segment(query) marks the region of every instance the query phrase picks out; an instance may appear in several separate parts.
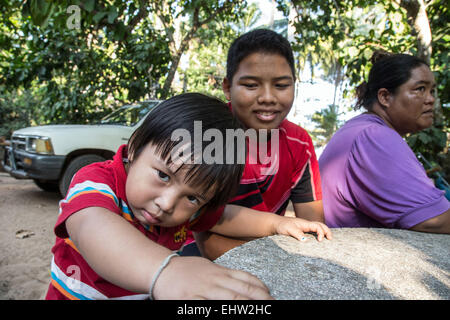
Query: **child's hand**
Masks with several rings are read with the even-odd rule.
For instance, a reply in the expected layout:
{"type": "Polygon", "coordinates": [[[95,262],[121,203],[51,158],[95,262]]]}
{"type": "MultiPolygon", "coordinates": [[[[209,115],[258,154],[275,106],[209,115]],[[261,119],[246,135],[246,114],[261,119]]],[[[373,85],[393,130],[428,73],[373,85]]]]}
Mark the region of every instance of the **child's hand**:
{"type": "Polygon", "coordinates": [[[234,300],[252,299],[256,300],[267,299],[273,299],[270,295],[267,287],[257,278],[247,272],[229,269],[218,265],[204,258],[196,257],[174,257],[162,272],[156,283],[153,292],[154,299],[182,299],[186,300],[195,299],[234,300]]]}
{"type": "Polygon", "coordinates": [[[329,240],[331,240],[332,236],[331,230],[324,224],[320,222],[310,221],[304,219],[298,218],[280,216],[278,222],[275,227],[276,234],[288,235],[293,237],[301,241],[305,241],[304,232],[316,232],[318,241],[322,241],[325,236],[329,240]]]}

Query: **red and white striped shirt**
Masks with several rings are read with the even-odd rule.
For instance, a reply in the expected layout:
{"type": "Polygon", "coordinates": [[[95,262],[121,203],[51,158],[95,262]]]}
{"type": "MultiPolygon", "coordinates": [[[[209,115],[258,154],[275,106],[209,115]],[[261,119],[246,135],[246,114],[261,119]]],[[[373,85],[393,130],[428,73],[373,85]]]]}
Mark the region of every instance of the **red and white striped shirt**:
{"type": "Polygon", "coordinates": [[[92,207],[102,207],[108,209],[113,214],[120,215],[144,234],[151,240],[173,251],[180,250],[186,240],[188,230],[199,231],[205,231],[212,227],[220,217],[220,212],[215,215],[211,214],[206,215],[202,214],[196,215],[188,221],[179,226],[169,228],[159,227],[145,227],[136,220],[128,205],[125,192],[125,185],[127,176],[122,160],[127,157],[126,145],[122,145],[112,160],[92,164],[83,168],[74,176],[66,197],[60,201],[60,212],[55,226],[56,242],[52,249],[53,255],[51,266],[51,282],[46,296],[48,300],[61,299],[83,300],[98,299],[147,299],[148,295],[134,293],[117,286],[100,277],[88,264],[72,242],[65,227],[65,221],[73,214],[85,208],[92,207]]]}

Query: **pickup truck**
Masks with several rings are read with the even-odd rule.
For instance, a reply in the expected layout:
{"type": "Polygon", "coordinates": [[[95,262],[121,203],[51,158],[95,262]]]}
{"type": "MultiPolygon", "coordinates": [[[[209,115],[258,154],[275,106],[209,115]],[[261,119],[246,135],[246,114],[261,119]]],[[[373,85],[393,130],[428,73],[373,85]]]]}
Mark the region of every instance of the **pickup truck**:
{"type": "Polygon", "coordinates": [[[33,179],[37,186],[46,191],[59,191],[63,198],[66,194],[73,175],[82,167],[92,163],[111,159],[120,145],[127,143],[130,136],[143,121],[145,117],[160,101],[156,100],[150,100],[131,105],[125,105],[103,118],[98,123],[86,125],[51,125],[28,127],[14,131],[9,142],[4,147],[4,158],[2,162],[4,170],[17,179],[33,179]]]}

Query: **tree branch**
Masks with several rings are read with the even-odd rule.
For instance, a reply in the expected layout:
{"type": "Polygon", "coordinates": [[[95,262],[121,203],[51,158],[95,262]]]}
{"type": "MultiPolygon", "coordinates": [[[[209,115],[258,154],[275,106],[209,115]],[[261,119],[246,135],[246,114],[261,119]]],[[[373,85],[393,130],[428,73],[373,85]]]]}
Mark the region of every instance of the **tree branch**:
{"type": "Polygon", "coordinates": [[[198,22],[199,27],[210,22],[221,13],[225,10],[227,9],[231,6],[233,6],[233,1],[229,0],[224,3],[222,7],[218,8],[215,12],[206,19],[198,22]]]}
{"type": "Polygon", "coordinates": [[[139,0],[139,10],[137,14],[131,19],[129,24],[128,25],[128,30],[130,34],[131,32],[136,26],[148,13],[147,7],[148,1],[144,0],[139,0]]]}

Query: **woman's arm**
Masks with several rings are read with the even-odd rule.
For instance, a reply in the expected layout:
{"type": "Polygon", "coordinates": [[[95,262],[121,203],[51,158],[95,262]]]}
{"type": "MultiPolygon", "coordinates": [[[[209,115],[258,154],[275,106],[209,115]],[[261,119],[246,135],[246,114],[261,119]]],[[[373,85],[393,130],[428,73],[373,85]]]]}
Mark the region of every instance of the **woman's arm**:
{"type": "Polygon", "coordinates": [[[418,224],[411,228],[409,229],[411,230],[423,232],[438,233],[450,234],[450,209],[445,212],[435,217],[418,224]]]}
{"type": "MultiPolygon", "coordinates": [[[[88,264],[103,278],[125,289],[139,293],[148,293],[152,278],[166,257],[173,252],[168,249],[148,239],[138,230],[121,217],[103,208],[91,207],[73,214],[66,220],[66,228],[73,242],[88,264]]],[[[190,299],[194,298],[215,299],[271,299],[268,289],[255,277],[245,272],[228,269],[214,264],[206,259],[198,257],[174,257],[160,275],[154,288],[153,295],[156,299],[190,299]]]]}

